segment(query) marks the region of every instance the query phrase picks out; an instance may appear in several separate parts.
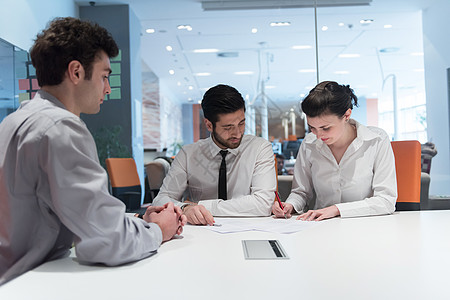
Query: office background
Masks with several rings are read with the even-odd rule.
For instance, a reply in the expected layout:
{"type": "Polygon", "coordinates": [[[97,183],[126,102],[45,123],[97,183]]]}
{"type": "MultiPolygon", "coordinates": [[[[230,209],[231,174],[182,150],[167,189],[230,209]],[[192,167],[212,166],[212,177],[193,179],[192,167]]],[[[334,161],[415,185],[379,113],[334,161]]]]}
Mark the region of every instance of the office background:
{"type": "MultiPolygon", "coordinates": [[[[197,102],[203,93],[206,86],[210,86],[215,79],[196,76],[196,84],[191,95],[188,89],[186,96],[177,88],[172,86],[171,75],[163,76],[158,67],[152,65],[152,60],[142,59],[144,53],[155,50],[144,47],[151,42],[152,37],[145,35],[146,25],[152,21],[151,17],[144,22],[138,19],[144,12],[134,10],[132,2],[130,7],[124,7],[122,12],[126,18],[118,17],[114,19],[114,26],[126,32],[126,41],[119,41],[122,52],[121,65],[121,77],[120,91],[122,98],[130,99],[125,107],[110,111],[104,104],[100,116],[87,117],[88,126],[95,126],[96,117],[100,123],[107,119],[117,123],[124,121],[121,137],[129,147],[138,165],[144,165],[144,148],[150,148],[157,151],[173,148],[182,143],[190,143],[199,137],[199,133],[192,129],[192,123],[198,122],[199,110],[197,102]],[[212,81],[203,83],[204,79],[212,81]]],[[[394,7],[390,13],[397,12],[404,16],[404,21],[413,22],[419,31],[419,35],[413,39],[423,47],[415,56],[407,56],[411,63],[418,59],[422,61],[423,70],[411,70],[411,72],[422,72],[422,89],[415,94],[423,93],[423,97],[405,97],[405,102],[423,107],[425,121],[413,118],[406,122],[406,127],[422,128],[422,134],[398,136],[398,139],[418,139],[422,142],[431,141],[436,144],[438,155],[434,157],[431,169],[430,195],[450,195],[450,190],[449,115],[449,94],[450,42],[446,37],[446,29],[450,24],[446,14],[450,9],[450,4],[447,0],[424,1],[390,1],[394,7]]],[[[61,1],[2,0],[0,15],[0,38],[9,43],[25,50],[29,49],[37,32],[44,28],[49,20],[57,16],[69,16],[91,18],[106,27],[109,13],[99,6],[92,8],[87,1],[59,0],[61,1]]],[[[362,101],[362,106],[355,111],[355,118],[369,125],[375,122],[389,132],[392,127],[392,113],[381,104],[382,95],[364,94],[364,87],[353,86],[362,101]],[[373,111],[372,99],[378,99],[378,119],[374,121],[371,115],[363,113],[373,111]],[[383,116],[383,108],[386,112],[383,116]]],[[[260,91],[254,86],[260,82],[240,80],[236,82],[228,82],[243,92],[251,101],[260,91]],[[247,91],[240,85],[252,86],[251,90],[247,91]]],[[[154,14],[162,13],[162,9],[157,7],[163,2],[172,2],[173,15],[179,15],[177,3],[189,2],[200,7],[200,2],[187,0],[178,1],[147,1],[156,8],[154,14]]],[[[304,91],[298,92],[289,99],[295,105],[304,93],[315,84],[304,85],[304,91]]],[[[334,78],[325,77],[320,80],[332,79],[354,86],[351,81],[347,82],[345,74],[336,74],[334,78]]],[[[261,125],[249,123],[248,129],[252,133],[263,135],[261,125]]],[[[268,81],[265,93],[278,101],[275,91],[271,89],[268,81]]],[[[165,17],[170,19],[171,14],[170,10],[157,18],[159,22],[164,23],[165,17]]],[[[308,8],[307,18],[313,28],[313,10],[308,8]]],[[[318,15],[323,10],[325,16],[330,13],[330,9],[318,8],[318,15]]],[[[399,91],[399,98],[407,90],[408,86],[403,86],[399,91]]],[[[363,69],[367,66],[347,60],[345,64],[356,64],[363,69]]],[[[284,10],[279,10],[276,15],[282,20],[284,10]]],[[[119,1],[97,1],[112,4],[122,3],[119,1]]],[[[301,116],[296,116],[296,123],[301,124],[301,116]]],[[[336,12],[346,12],[344,8],[336,8],[336,12]]],[[[405,36],[405,44],[409,43],[411,37],[405,36]]],[[[386,0],[373,0],[373,5],[386,0]]],[[[364,75],[369,83],[370,72],[364,75]]],[[[155,54],[153,61],[163,57],[155,54]]],[[[112,33],[117,40],[120,33],[112,33]]],[[[313,79],[316,75],[313,71],[310,75],[313,79]]],[[[232,12],[237,15],[246,12],[232,12]]],[[[393,59],[403,59],[394,55],[393,59]]],[[[126,4],[134,1],[122,1],[126,4]]],[[[314,55],[310,61],[315,62],[314,55]]],[[[268,126],[276,127],[269,122],[268,126]]]]}

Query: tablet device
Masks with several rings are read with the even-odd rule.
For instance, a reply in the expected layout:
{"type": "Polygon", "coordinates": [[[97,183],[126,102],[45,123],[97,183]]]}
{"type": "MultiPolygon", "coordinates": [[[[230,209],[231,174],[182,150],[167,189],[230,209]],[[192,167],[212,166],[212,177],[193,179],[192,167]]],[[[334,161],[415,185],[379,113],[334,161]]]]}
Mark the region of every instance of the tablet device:
{"type": "Polygon", "coordinates": [[[289,259],[285,251],[278,240],[243,240],[242,242],[245,259],[252,260],[258,260],[289,259]]]}

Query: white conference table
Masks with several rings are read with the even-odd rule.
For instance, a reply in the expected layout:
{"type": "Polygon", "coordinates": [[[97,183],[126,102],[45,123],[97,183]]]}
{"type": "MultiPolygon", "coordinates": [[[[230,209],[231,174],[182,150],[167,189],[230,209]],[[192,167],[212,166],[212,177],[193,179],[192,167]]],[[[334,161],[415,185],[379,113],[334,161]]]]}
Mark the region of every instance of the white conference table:
{"type": "Polygon", "coordinates": [[[225,234],[220,234],[198,226],[186,226],[182,237],[163,244],[156,255],[138,262],[118,267],[92,266],[80,265],[73,254],[69,257],[47,263],[0,287],[0,300],[24,299],[28,300],[77,299],[275,299],[285,298],[300,299],[450,299],[450,211],[422,211],[418,212],[402,212],[386,216],[327,220],[317,226],[292,234],[281,234],[253,231],[225,234]],[[285,260],[245,260],[241,242],[246,239],[278,239],[291,259],[285,260]]]}

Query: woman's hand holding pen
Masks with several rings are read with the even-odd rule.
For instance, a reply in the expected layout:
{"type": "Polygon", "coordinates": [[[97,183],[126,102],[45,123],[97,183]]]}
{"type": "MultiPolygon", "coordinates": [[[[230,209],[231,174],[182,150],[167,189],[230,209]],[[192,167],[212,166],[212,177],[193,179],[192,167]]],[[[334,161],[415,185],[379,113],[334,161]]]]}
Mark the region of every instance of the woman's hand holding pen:
{"type": "Polygon", "coordinates": [[[279,205],[278,201],[275,201],[272,206],[272,213],[278,218],[290,218],[293,210],[293,205],[285,202],[284,205],[284,209],[281,209],[280,205],[279,205]]]}

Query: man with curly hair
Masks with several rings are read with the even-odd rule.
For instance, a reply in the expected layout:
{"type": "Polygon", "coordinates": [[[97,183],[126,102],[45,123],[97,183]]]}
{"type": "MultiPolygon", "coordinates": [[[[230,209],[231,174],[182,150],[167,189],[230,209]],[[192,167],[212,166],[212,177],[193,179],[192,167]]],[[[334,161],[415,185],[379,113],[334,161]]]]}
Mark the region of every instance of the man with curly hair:
{"type": "Polygon", "coordinates": [[[0,285],[9,280],[47,261],[65,256],[74,242],[78,261],[85,263],[100,263],[112,266],[142,259],[155,253],[162,242],[169,240],[176,234],[180,234],[187,218],[172,204],[149,208],[141,219],[125,214],[125,205],[108,193],[107,174],[99,163],[95,143],[85,124],[80,118],[80,113],[97,114],[105,96],[111,92],[108,77],[111,71],[110,58],[118,55],[118,47],[109,33],[99,25],[73,18],[57,18],[50,23],[47,29],[38,34],[30,54],[41,89],[32,100],[23,102],[20,108],[6,118],[0,125],[0,285]]]}

